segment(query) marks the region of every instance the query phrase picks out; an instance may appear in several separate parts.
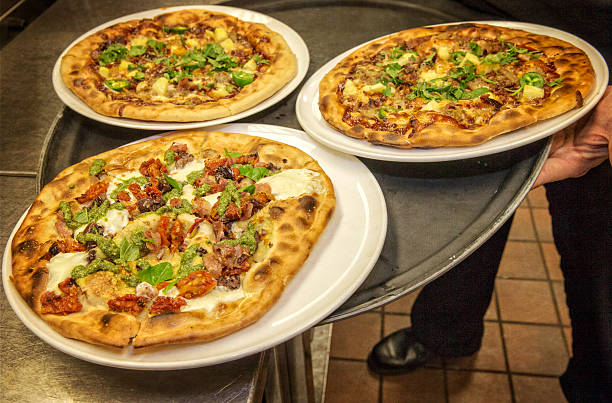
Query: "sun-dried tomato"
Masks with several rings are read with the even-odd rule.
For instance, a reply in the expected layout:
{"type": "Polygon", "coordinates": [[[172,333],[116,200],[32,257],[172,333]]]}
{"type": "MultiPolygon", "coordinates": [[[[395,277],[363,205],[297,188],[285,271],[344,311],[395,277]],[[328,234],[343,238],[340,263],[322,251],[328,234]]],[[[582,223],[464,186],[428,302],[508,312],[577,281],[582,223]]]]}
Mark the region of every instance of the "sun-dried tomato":
{"type": "Polygon", "coordinates": [[[136,199],[140,199],[149,198],[147,194],[141,189],[140,185],[136,184],[137,183],[133,183],[128,186],[128,188],[136,198],[136,199]]]}
{"type": "MultiPolygon", "coordinates": [[[[157,184],[155,187],[151,185],[152,186],[146,186],[145,191],[149,198],[159,198],[162,196],[162,192],[157,188],[157,184]]],[[[159,183],[160,182],[156,180],[155,182],[159,183]]]]}
{"type": "Polygon", "coordinates": [[[183,244],[185,236],[182,225],[179,220],[175,220],[173,224],[170,229],[170,241],[172,250],[176,250],[179,246],[183,244]]]}
{"type": "Polygon", "coordinates": [[[80,204],[96,199],[100,194],[106,193],[109,183],[107,182],[97,182],[89,187],[86,192],[76,199],[80,204]]]}
{"type": "Polygon", "coordinates": [[[199,297],[205,295],[215,287],[217,283],[208,271],[200,270],[192,273],[180,280],[176,285],[176,286],[179,291],[179,295],[188,299],[199,297]]]}
{"type": "Polygon", "coordinates": [[[159,159],[155,159],[151,159],[143,162],[139,168],[139,171],[141,174],[150,178],[157,178],[162,176],[162,172],[166,173],[168,172],[166,167],[159,159]]]}
{"type": "Polygon", "coordinates": [[[136,294],[128,294],[112,299],[108,301],[108,305],[111,310],[119,312],[126,312],[134,315],[138,315],[145,308],[147,301],[145,297],[134,295],[136,294]]]}
{"type": "Polygon", "coordinates": [[[70,239],[66,239],[58,240],[57,243],[60,252],[65,253],[78,252],[85,251],[86,247],[82,244],[71,238],[70,239]]]}
{"type": "Polygon", "coordinates": [[[170,245],[170,241],[168,231],[168,226],[170,222],[171,218],[168,216],[161,216],[157,226],[157,231],[159,234],[161,238],[161,246],[166,246],[170,245]]]}
{"type": "Polygon", "coordinates": [[[122,191],[117,194],[117,199],[121,201],[130,201],[131,199],[130,195],[125,191],[122,191]]]}
{"type": "Polygon", "coordinates": [[[162,296],[159,296],[154,300],[149,312],[154,315],[173,312],[180,312],[180,308],[188,303],[182,298],[174,298],[162,296]]]}
{"type": "Polygon", "coordinates": [[[173,143],[170,148],[170,150],[176,152],[174,153],[183,152],[187,152],[187,146],[186,144],[178,143],[173,143]]]}
{"type": "Polygon", "coordinates": [[[58,287],[61,291],[63,295],[58,295],[57,293],[48,291],[41,295],[41,312],[44,314],[54,314],[65,315],[69,313],[78,312],[82,309],[82,305],[78,299],[78,287],[72,278],[68,278],[58,285],[58,287]]]}
{"type": "Polygon", "coordinates": [[[253,165],[257,162],[258,162],[258,156],[257,152],[252,154],[243,155],[235,159],[234,163],[238,164],[253,165]]]}

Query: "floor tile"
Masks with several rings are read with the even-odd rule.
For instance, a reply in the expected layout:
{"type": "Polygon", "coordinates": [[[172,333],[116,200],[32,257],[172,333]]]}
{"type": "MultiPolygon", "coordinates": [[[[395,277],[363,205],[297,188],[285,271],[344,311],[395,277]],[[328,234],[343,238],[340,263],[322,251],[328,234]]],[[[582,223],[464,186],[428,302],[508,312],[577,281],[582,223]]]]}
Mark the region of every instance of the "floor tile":
{"type": "Polygon", "coordinates": [[[558,324],[558,320],[555,309],[550,289],[549,282],[545,281],[519,280],[498,279],[496,283],[496,290],[500,307],[500,315],[502,321],[510,321],[553,324],[558,324]]]}
{"type": "Polygon", "coordinates": [[[412,306],[417,297],[421,290],[421,287],[413,292],[402,297],[393,302],[390,303],[384,306],[384,311],[386,312],[401,313],[410,314],[412,306]]]}
{"type": "Polygon", "coordinates": [[[409,374],[398,376],[389,376],[383,377],[382,386],[382,403],[388,403],[401,402],[405,403],[418,402],[424,402],[433,403],[438,402],[442,403],[445,402],[445,391],[443,370],[439,369],[422,368],[409,374]]]}
{"type": "Polygon", "coordinates": [[[499,267],[498,276],[508,278],[528,278],[547,279],[546,271],[539,247],[537,242],[527,242],[507,241],[499,267]]]}
{"type": "Polygon", "coordinates": [[[531,210],[533,217],[538,238],[541,241],[550,242],[554,241],[552,233],[552,228],[551,219],[548,209],[533,209],[531,210]]]}
{"type": "Polygon", "coordinates": [[[491,301],[489,306],[485,314],[484,319],[487,320],[497,320],[498,318],[497,309],[496,296],[495,291],[492,295],[491,301]]]}
{"type": "Polygon", "coordinates": [[[567,350],[569,353],[571,357],[572,354],[572,339],[573,341],[572,334],[572,328],[570,327],[564,327],[563,329],[563,333],[564,333],[567,345],[567,350]]]}
{"type": "Polygon", "coordinates": [[[548,402],[562,403],[567,402],[560,386],[558,378],[554,377],[531,377],[527,376],[513,375],[512,378],[515,399],[517,403],[548,402]]]}
{"type": "Polygon", "coordinates": [[[506,365],[503,350],[499,324],[495,322],[485,322],[485,330],[481,347],[479,351],[472,356],[455,358],[446,360],[446,364],[447,368],[473,369],[506,371],[506,365]]]}
{"type": "Polygon", "coordinates": [[[548,208],[548,201],[546,197],[545,187],[541,186],[531,190],[528,194],[527,199],[528,197],[530,207],[535,208],[548,208]]]}
{"type": "Polygon", "coordinates": [[[564,287],[564,283],[560,282],[552,282],[555,298],[559,312],[560,316],[561,322],[564,326],[571,326],[571,321],[569,311],[566,301],[566,296],[564,287]]]}
{"type": "Polygon", "coordinates": [[[331,359],[329,365],[329,369],[325,394],[325,402],[330,403],[360,402],[369,403],[378,402],[379,384],[379,376],[368,372],[366,362],[354,362],[331,359]]]}
{"type": "Polygon", "coordinates": [[[447,373],[449,403],[460,403],[464,402],[469,403],[511,402],[511,396],[508,378],[506,374],[493,373],[470,371],[455,371],[449,370],[447,373]]]}
{"type": "Polygon", "coordinates": [[[374,344],[380,339],[381,321],[381,315],[376,313],[366,313],[361,315],[334,323],[333,328],[330,356],[336,358],[345,358],[366,359],[367,355],[374,344]]]}
{"type": "Polygon", "coordinates": [[[562,271],[560,267],[560,257],[554,244],[555,243],[540,242],[544,258],[545,263],[551,280],[563,280],[564,278],[562,271]]]}
{"type": "Polygon", "coordinates": [[[510,371],[531,374],[541,374],[558,376],[563,373],[567,364],[568,358],[560,327],[535,325],[512,324],[502,323],[504,341],[506,346],[508,356],[510,371]]]}
{"type": "Polygon", "coordinates": [[[524,208],[518,208],[515,213],[515,216],[510,230],[509,237],[510,240],[536,240],[535,230],[531,218],[530,209],[524,208]]]}

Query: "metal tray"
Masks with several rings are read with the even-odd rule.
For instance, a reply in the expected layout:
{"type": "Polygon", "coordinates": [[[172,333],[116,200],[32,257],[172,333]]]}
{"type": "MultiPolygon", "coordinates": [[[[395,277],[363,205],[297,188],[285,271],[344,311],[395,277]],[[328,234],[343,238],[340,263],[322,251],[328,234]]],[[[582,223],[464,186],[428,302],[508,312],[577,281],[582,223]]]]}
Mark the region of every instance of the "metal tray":
{"type": "MultiPolygon", "coordinates": [[[[375,175],[383,190],[387,202],[389,222],[386,242],[380,257],[370,275],[354,295],[323,322],[331,322],[358,314],[388,303],[431,281],[453,267],[490,237],[511,215],[528,192],[548,152],[548,140],[542,140],[527,146],[495,155],[453,162],[410,164],[361,159],[375,175]]],[[[336,55],[369,39],[410,27],[463,20],[488,19],[493,17],[466,9],[454,2],[432,0],[425,2],[373,1],[234,1],[224,4],[259,11],[285,22],[301,35],[309,47],[311,63],[307,77],[336,55]]],[[[40,188],[51,180],[64,168],[90,156],[154,134],[154,132],[112,127],[87,119],[66,108],[57,117],[48,132],[39,166],[38,183],[40,188]]],[[[280,125],[299,129],[294,107],[299,87],[284,101],[258,114],[240,121],[280,125]]]]}

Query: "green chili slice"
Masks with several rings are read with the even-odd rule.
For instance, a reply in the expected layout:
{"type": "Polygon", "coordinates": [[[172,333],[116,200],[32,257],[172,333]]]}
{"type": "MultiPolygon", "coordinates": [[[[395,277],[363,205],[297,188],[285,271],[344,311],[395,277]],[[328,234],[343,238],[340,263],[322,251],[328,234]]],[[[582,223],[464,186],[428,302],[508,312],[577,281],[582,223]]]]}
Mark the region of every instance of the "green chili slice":
{"type": "Polygon", "coordinates": [[[541,88],[544,86],[545,82],[543,76],[538,73],[534,72],[528,72],[521,77],[519,83],[520,81],[521,86],[529,85],[541,88]]]}
{"type": "Polygon", "coordinates": [[[105,85],[111,90],[119,92],[130,88],[130,82],[126,80],[122,79],[117,79],[119,80],[107,80],[105,81],[105,85]]]}

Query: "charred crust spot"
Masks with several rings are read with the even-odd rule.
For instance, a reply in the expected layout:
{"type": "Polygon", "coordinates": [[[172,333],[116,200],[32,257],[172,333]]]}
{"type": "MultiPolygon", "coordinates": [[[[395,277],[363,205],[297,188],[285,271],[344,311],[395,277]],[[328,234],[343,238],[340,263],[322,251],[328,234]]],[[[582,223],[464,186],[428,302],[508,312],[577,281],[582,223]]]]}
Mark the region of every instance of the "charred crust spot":
{"type": "Polygon", "coordinates": [[[257,281],[262,281],[268,275],[269,271],[269,266],[262,266],[262,267],[258,269],[253,278],[257,281]]]}
{"type": "Polygon", "coordinates": [[[295,245],[290,244],[285,242],[281,242],[278,244],[278,248],[283,251],[287,251],[296,252],[299,250],[299,247],[295,245]]]}
{"type": "Polygon", "coordinates": [[[281,264],[281,260],[277,257],[274,256],[270,258],[270,266],[277,266],[281,264]]]}
{"type": "Polygon", "coordinates": [[[118,110],[118,112],[119,116],[123,116],[123,112],[125,108],[128,105],[124,103],[122,104],[121,104],[118,110]]]}
{"type": "Polygon", "coordinates": [[[330,95],[326,95],[320,99],[320,106],[321,110],[326,111],[327,111],[331,103],[330,95]]]}
{"type": "Polygon", "coordinates": [[[359,125],[357,125],[352,127],[347,131],[351,136],[360,137],[363,135],[364,131],[364,127],[359,125]]]}
{"type": "Polygon", "coordinates": [[[287,232],[292,231],[293,229],[292,225],[288,223],[283,223],[279,228],[280,231],[287,232]]]}
{"type": "Polygon", "coordinates": [[[116,314],[109,313],[102,316],[101,321],[102,323],[105,327],[109,325],[112,319],[115,315],[116,314]]]}
{"type": "Polygon", "coordinates": [[[84,78],[78,78],[73,81],[73,85],[76,87],[78,87],[82,85],[84,80],[82,79],[84,78]]]}
{"type": "Polygon", "coordinates": [[[271,207],[269,211],[270,213],[271,218],[276,220],[277,219],[281,217],[284,213],[285,211],[282,207],[274,206],[275,207],[271,207]]]}
{"type": "Polygon", "coordinates": [[[307,195],[302,197],[298,200],[300,205],[300,208],[309,213],[313,212],[315,209],[317,204],[317,200],[313,197],[309,195],[307,195]]]}
{"type": "Polygon", "coordinates": [[[578,89],[576,92],[576,101],[577,107],[582,107],[583,105],[583,98],[581,93],[578,89]]]}
{"type": "Polygon", "coordinates": [[[308,228],[309,224],[307,220],[303,217],[297,217],[296,222],[301,228],[308,228]]]}
{"type": "Polygon", "coordinates": [[[37,241],[33,240],[26,240],[18,245],[18,251],[30,257],[35,253],[38,248],[40,244],[37,241]]]}

